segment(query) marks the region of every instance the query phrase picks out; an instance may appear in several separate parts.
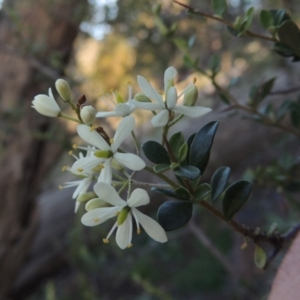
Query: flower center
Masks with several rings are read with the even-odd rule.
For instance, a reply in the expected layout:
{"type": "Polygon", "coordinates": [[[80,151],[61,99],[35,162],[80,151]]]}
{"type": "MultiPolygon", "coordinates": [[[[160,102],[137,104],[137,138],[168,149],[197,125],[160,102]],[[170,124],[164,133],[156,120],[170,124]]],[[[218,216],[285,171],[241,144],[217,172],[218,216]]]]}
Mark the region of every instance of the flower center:
{"type": "Polygon", "coordinates": [[[128,206],[127,206],[123,208],[118,215],[117,220],[117,222],[118,226],[122,225],[125,221],[127,217],[129,212],[130,212],[131,208],[128,206]]]}

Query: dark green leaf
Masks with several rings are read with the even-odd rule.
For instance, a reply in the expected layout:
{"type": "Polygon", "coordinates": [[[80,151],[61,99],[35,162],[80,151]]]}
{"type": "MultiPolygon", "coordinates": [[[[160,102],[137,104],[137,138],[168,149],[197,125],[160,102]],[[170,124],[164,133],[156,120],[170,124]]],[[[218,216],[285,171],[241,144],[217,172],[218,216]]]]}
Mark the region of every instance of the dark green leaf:
{"type": "Polygon", "coordinates": [[[215,75],[220,71],[221,61],[221,57],[218,55],[215,55],[211,56],[211,57],[209,61],[209,66],[212,71],[213,75],[215,75]]]}
{"type": "Polygon", "coordinates": [[[252,7],[250,7],[247,11],[245,15],[245,17],[242,23],[238,29],[241,32],[247,31],[250,27],[252,23],[253,18],[254,8],[252,7]]]}
{"type": "Polygon", "coordinates": [[[265,267],[267,260],[267,256],[265,252],[260,246],[256,245],[255,244],[254,259],[255,264],[258,268],[263,269],[265,267]]]}
{"type": "Polygon", "coordinates": [[[195,196],[196,200],[200,201],[206,198],[211,192],[211,186],[209,184],[205,183],[204,183],[200,185],[197,189],[195,193],[195,196]]]}
{"type": "Polygon", "coordinates": [[[287,112],[291,110],[292,106],[292,101],[285,101],[279,108],[276,113],[276,120],[279,121],[284,117],[287,112]]]}
{"type": "Polygon", "coordinates": [[[189,221],[192,216],[193,205],[192,202],[184,201],[166,201],[168,202],[163,203],[159,208],[157,216],[157,219],[160,225],[167,231],[175,230],[176,229],[184,225],[189,221]]]}
{"type": "Polygon", "coordinates": [[[166,164],[170,164],[170,160],[168,154],[166,150],[162,145],[155,141],[148,141],[142,145],[142,148],[146,157],[151,161],[156,164],[162,164],[160,163],[166,164]]]}
{"type": "Polygon", "coordinates": [[[222,16],[226,10],[227,6],[226,0],[212,0],[212,6],[213,10],[216,15],[222,16]]]}
{"type": "Polygon", "coordinates": [[[230,172],[230,168],[228,167],[222,167],[218,169],[214,172],[214,173],[211,180],[212,198],[212,202],[215,202],[223,192],[225,190],[228,180],[230,172]]]}
{"type": "Polygon", "coordinates": [[[212,121],[203,126],[196,134],[190,147],[189,156],[189,165],[195,166],[195,167],[199,168],[202,174],[208,162],[210,151],[216,131],[218,127],[219,122],[217,121],[212,121]]]}
{"type": "Polygon", "coordinates": [[[239,210],[248,199],[251,193],[252,188],[252,184],[250,182],[243,180],[241,180],[236,182],[229,186],[225,193],[223,200],[223,213],[226,219],[226,220],[230,220],[236,212],[240,211],[239,210]]]}
{"type": "Polygon", "coordinates": [[[170,165],[168,164],[157,164],[153,166],[153,170],[157,173],[162,173],[170,169],[170,165]]]}
{"type": "Polygon", "coordinates": [[[294,55],[293,49],[292,51],[289,47],[288,47],[282,44],[277,42],[278,43],[274,43],[273,47],[271,48],[275,51],[280,55],[284,57],[290,57],[294,55]]]}
{"type": "Polygon", "coordinates": [[[291,49],[296,55],[300,55],[300,31],[296,24],[294,22],[290,21],[285,21],[279,28],[277,32],[280,42],[284,45],[291,49]]]}
{"type": "Polygon", "coordinates": [[[262,84],[259,89],[260,99],[258,100],[262,101],[271,91],[274,85],[276,78],[277,77],[274,77],[270,79],[262,84]]]}
{"type": "Polygon", "coordinates": [[[185,161],[186,158],[188,154],[188,150],[189,151],[187,143],[184,143],[180,148],[178,154],[178,161],[181,162],[185,161]]]}
{"type": "Polygon", "coordinates": [[[272,27],[274,24],[274,18],[271,12],[266,10],[262,10],[260,13],[260,21],[264,28],[267,29],[270,27],[272,27]]]}
{"type": "Polygon", "coordinates": [[[172,40],[174,41],[174,42],[178,48],[182,50],[186,50],[188,49],[188,45],[186,41],[184,39],[180,38],[176,38],[172,40]]]}
{"type": "Polygon", "coordinates": [[[176,189],[175,192],[175,193],[177,197],[178,198],[187,200],[191,198],[189,197],[191,197],[189,193],[185,188],[181,187],[180,187],[176,189]]]}
{"type": "Polygon", "coordinates": [[[174,198],[183,199],[179,197],[175,194],[175,193],[173,189],[169,188],[165,187],[167,188],[162,188],[152,187],[151,190],[152,191],[159,194],[164,194],[162,195],[168,196],[174,198]]]}
{"type": "Polygon", "coordinates": [[[287,14],[285,9],[281,9],[277,10],[270,10],[270,12],[273,16],[274,20],[274,24],[275,26],[279,26],[284,22],[288,20],[290,20],[290,16],[287,14]]]}
{"type": "Polygon", "coordinates": [[[178,159],[179,150],[180,148],[184,143],[185,142],[183,134],[180,132],[176,132],[178,133],[173,134],[169,141],[169,143],[171,147],[173,153],[176,157],[178,159]]]}
{"type": "Polygon", "coordinates": [[[240,33],[240,31],[234,28],[227,26],[227,28],[228,32],[234,36],[238,36],[240,33]]]}
{"type": "Polygon", "coordinates": [[[188,179],[189,180],[196,180],[200,175],[200,171],[197,167],[191,166],[182,166],[174,170],[174,172],[177,176],[188,179]]]}

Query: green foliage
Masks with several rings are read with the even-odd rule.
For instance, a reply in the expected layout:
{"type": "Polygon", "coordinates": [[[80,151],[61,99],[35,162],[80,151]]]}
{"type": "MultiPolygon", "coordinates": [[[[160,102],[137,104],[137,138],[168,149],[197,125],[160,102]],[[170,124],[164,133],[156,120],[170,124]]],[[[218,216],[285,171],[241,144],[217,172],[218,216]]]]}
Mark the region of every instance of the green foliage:
{"type": "Polygon", "coordinates": [[[215,14],[219,16],[222,16],[225,12],[227,8],[227,5],[226,0],[212,0],[212,7],[215,14]]]}
{"type": "Polygon", "coordinates": [[[198,201],[205,200],[207,196],[211,194],[211,186],[209,184],[205,183],[204,183],[200,185],[197,189],[195,193],[195,199],[198,201]]]}
{"type": "Polygon", "coordinates": [[[146,157],[152,162],[156,164],[170,164],[170,161],[168,153],[164,147],[162,145],[155,141],[148,141],[142,145],[142,148],[146,157]]]}
{"type": "Polygon", "coordinates": [[[176,175],[189,180],[196,180],[200,175],[200,170],[198,168],[191,166],[183,166],[174,170],[174,172],[176,175]]]}
{"type": "Polygon", "coordinates": [[[223,200],[223,213],[226,220],[230,220],[233,216],[233,215],[239,211],[242,206],[243,206],[250,196],[252,188],[252,184],[248,181],[242,180],[235,182],[227,188],[223,200]]]}
{"type": "Polygon", "coordinates": [[[265,267],[267,260],[267,256],[265,252],[260,246],[256,245],[255,244],[254,259],[255,264],[258,268],[263,269],[265,267]]]}
{"type": "Polygon", "coordinates": [[[157,219],[161,226],[167,231],[175,230],[176,229],[186,224],[190,219],[192,217],[193,203],[189,201],[176,201],[172,200],[174,201],[167,201],[162,204],[159,208],[157,216],[157,219]]]}
{"type": "Polygon", "coordinates": [[[251,87],[249,95],[249,99],[248,104],[255,107],[261,103],[265,98],[265,97],[269,95],[272,90],[273,87],[276,79],[275,77],[272,78],[266,81],[259,86],[254,85],[254,86],[251,87]]]}
{"type": "Polygon", "coordinates": [[[212,201],[213,202],[217,201],[218,199],[225,189],[227,184],[230,172],[230,168],[228,167],[221,167],[215,171],[211,179],[212,201]]]}

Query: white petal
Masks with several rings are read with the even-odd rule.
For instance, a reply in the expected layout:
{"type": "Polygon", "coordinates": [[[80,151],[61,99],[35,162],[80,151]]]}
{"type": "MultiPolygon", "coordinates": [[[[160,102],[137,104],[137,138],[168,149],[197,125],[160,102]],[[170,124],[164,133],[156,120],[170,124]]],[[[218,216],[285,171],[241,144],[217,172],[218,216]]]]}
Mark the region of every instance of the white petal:
{"type": "Polygon", "coordinates": [[[178,105],[172,109],[173,111],[184,115],[190,117],[194,118],[195,117],[200,117],[212,111],[212,110],[213,109],[199,106],[194,106],[190,107],[188,106],[178,105]]]}
{"type": "Polygon", "coordinates": [[[143,169],[146,165],[144,161],[138,156],[134,154],[128,153],[122,153],[116,152],[114,155],[114,159],[118,162],[131,170],[138,171],[143,169]]]}
{"type": "Polygon", "coordinates": [[[129,136],[134,128],[135,125],[135,121],[133,117],[131,116],[127,116],[120,122],[118,126],[113,139],[114,141],[112,145],[111,144],[111,149],[113,152],[117,151],[117,150],[122,142],[129,136]]]}
{"type": "Polygon", "coordinates": [[[163,243],[167,241],[167,236],[164,230],[156,221],[142,213],[137,210],[138,209],[132,208],[137,217],[139,222],[149,236],[156,241],[163,243]]]}
{"type": "Polygon", "coordinates": [[[111,218],[116,216],[118,211],[118,207],[105,207],[103,208],[97,208],[89,211],[82,216],[81,221],[83,225],[88,226],[95,226],[102,223],[111,218]]]}
{"type": "Polygon", "coordinates": [[[74,212],[76,213],[77,212],[79,207],[81,203],[78,201],[76,201],[75,204],[75,208],[74,212]]]}
{"type": "Polygon", "coordinates": [[[118,227],[116,235],[116,241],[118,245],[121,249],[124,249],[130,246],[132,238],[132,219],[131,212],[129,212],[125,221],[119,226],[118,227]]]}
{"type": "Polygon", "coordinates": [[[104,159],[102,158],[98,158],[94,156],[90,157],[86,157],[76,160],[72,166],[70,171],[74,174],[77,175],[82,175],[89,174],[91,173],[93,168],[104,161],[104,159]]]}
{"type": "Polygon", "coordinates": [[[126,202],[120,198],[120,197],[114,188],[110,185],[106,183],[96,183],[94,186],[94,191],[100,199],[105,201],[110,204],[114,206],[118,206],[118,207],[126,205],[126,202]]]}
{"type": "Polygon", "coordinates": [[[137,76],[137,80],[140,87],[143,93],[149,98],[156,101],[158,103],[162,106],[164,106],[164,102],[162,97],[150,84],[145,78],[141,76],[137,76]]]}
{"type": "Polygon", "coordinates": [[[97,112],[96,116],[97,118],[108,117],[118,116],[118,115],[115,111],[112,111],[108,112],[97,112]]]}
{"type": "Polygon", "coordinates": [[[165,105],[163,103],[163,107],[161,104],[157,103],[144,102],[140,102],[135,100],[132,100],[132,101],[136,107],[146,110],[154,111],[157,110],[165,109],[165,105]]]}
{"type": "Polygon", "coordinates": [[[110,150],[110,148],[106,141],[103,138],[97,131],[93,130],[91,132],[91,128],[89,126],[85,125],[78,125],[77,128],[78,135],[86,142],[102,150],[110,150]]]}
{"type": "Polygon", "coordinates": [[[84,178],[80,183],[74,192],[72,198],[74,199],[78,197],[78,195],[80,195],[86,192],[88,188],[90,185],[91,181],[91,177],[87,178],[84,178]]]}
{"type": "Polygon", "coordinates": [[[148,194],[145,190],[138,188],[134,190],[130,196],[130,197],[127,202],[127,204],[131,207],[136,207],[148,204],[150,201],[149,195],[148,194]]]}
{"type": "Polygon", "coordinates": [[[169,117],[169,111],[166,109],[164,109],[156,115],[151,119],[151,122],[154,127],[160,127],[164,126],[168,123],[169,117]]]}
{"type": "Polygon", "coordinates": [[[120,116],[125,117],[129,115],[130,115],[131,111],[130,106],[125,103],[121,103],[117,105],[115,109],[116,114],[120,116]]]}
{"type": "Polygon", "coordinates": [[[104,162],[104,167],[101,171],[100,176],[98,178],[98,182],[103,182],[109,184],[111,184],[112,178],[112,174],[111,159],[109,159],[104,162]]]}
{"type": "Polygon", "coordinates": [[[177,72],[175,68],[174,67],[170,67],[167,69],[166,70],[164,74],[164,81],[165,93],[166,95],[168,87],[170,87],[170,81],[173,81],[177,74],[177,72]]]}
{"type": "Polygon", "coordinates": [[[167,106],[169,110],[172,110],[176,105],[178,97],[177,95],[177,91],[174,87],[170,87],[167,92],[167,106]]]}

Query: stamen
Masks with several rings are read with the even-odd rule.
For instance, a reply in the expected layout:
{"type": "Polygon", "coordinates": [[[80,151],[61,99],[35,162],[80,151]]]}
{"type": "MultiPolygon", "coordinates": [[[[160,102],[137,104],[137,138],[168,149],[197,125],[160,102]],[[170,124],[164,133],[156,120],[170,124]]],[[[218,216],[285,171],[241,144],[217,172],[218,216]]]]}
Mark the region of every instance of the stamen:
{"type": "Polygon", "coordinates": [[[69,169],[69,166],[63,166],[62,169],[63,172],[69,169]]]}
{"type": "Polygon", "coordinates": [[[113,227],[112,227],[105,240],[107,240],[108,242],[109,238],[113,232],[116,228],[117,226],[117,222],[116,222],[113,227]]]}
{"type": "Polygon", "coordinates": [[[73,155],[73,151],[71,149],[68,153],[68,155],[73,155]]]}
{"type": "Polygon", "coordinates": [[[82,168],[78,168],[77,171],[79,172],[83,172],[83,169],[82,168]]]}
{"type": "Polygon", "coordinates": [[[109,240],[105,238],[103,238],[103,243],[108,244],[109,242],[109,240]]]}
{"type": "Polygon", "coordinates": [[[73,144],[73,149],[77,149],[77,145],[75,144],[73,144]]]}
{"type": "Polygon", "coordinates": [[[109,140],[111,145],[112,144],[114,143],[114,139],[111,139],[109,140]]]}
{"type": "Polygon", "coordinates": [[[58,187],[61,191],[63,188],[63,186],[59,185],[58,187]]]}
{"type": "Polygon", "coordinates": [[[193,79],[193,80],[194,85],[197,81],[197,78],[195,76],[193,79]]]}
{"type": "Polygon", "coordinates": [[[94,223],[97,223],[101,220],[99,218],[95,218],[94,221],[94,223]]]}
{"type": "Polygon", "coordinates": [[[91,132],[95,130],[96,128],[93,124],[90,128],[90,130],[91,132]]]}
{"type": "Polygon", "coordinates": [[[136,223],[137,229],[137,234],[140,234],[141,232],[137,216],[135,212],[135,209],[132,209],[131,211],[136,223]]]}
{"type": "Polygon", "coordinates": [[[137,233],[138,235],[141,234],[141,231],[139,227],[137,230],[137,233]]]}
{"type": "Polygon", "coordinates": [[[130,243],[127,247],[127,248],[131,248],[133,245],[130,243]]]}

